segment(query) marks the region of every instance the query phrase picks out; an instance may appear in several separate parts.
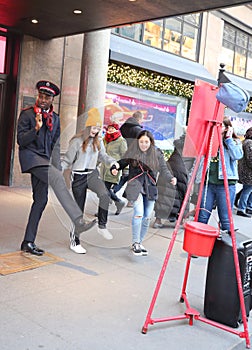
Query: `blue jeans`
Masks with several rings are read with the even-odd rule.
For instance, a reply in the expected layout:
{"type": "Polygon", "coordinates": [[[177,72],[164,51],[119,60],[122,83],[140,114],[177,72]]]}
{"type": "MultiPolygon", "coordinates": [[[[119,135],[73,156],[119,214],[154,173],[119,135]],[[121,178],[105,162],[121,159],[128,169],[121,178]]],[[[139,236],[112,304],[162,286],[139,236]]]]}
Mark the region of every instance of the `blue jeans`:
{"type": "Polygon", "coordinates": [[[247,204],[247,209],[248,209],[252,210],[252,192],[251,192],[248,199],[247,204]]]}
{"type": "MultiPolygon", "coordinates": [[[[198,221],[207,224],[213,208],[213,205],[216,203],[221,229],[230,231],[230,225],[228,213],[225,189],[224,185],[218,185],[208,184],[206,200],[204,206],[204,201],[206,186],[204,186],[203,194],[202,196],[200,208],[203,208],[207,210],[200,210],[199,214],[198,221]]],[[[231,206],[231,210],[233,208],[236,190],[236,185],[229,185],[229,190],[231,206]]]]}
{"type": "Polygon", "coordinates": [[[245,213],[247,207],[249,208],[247,209],[252,209],[250,206],[251,206],[252,198],[249,198],[252,196],[250,196],[252,192],[252,185],[243,184],[243,186],[239,201],[238,210],[243,212],[245,213]]]}
{"type": "Polygon", "coordinates": [[[144,238],[147,233],[150,223],[151,219],[151,215],[153,211],[155,202],[154,200],[148,200],[146,196],[142,194],[140,194],[138,198],[134,203],[133,208],[132,229],[132,243],[142,243],[142,242],[144,238]]]}

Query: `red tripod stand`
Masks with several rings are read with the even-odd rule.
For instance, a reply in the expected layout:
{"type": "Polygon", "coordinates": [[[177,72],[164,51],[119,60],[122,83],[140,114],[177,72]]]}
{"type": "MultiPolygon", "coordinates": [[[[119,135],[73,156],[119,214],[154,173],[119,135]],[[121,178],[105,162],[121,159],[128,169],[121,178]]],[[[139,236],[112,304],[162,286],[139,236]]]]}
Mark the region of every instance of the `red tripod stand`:
{"type": "Polygon", "coordinates": [[[241,338],[246,338],[246,347],[250,349],[250,342],[246,314],[239,262],[236,246],[236,240],[229,193],[227,176],[224,158],[224,152],[222,140],[221,129],[222,121],[218,120],[217,116],[219,112],[220,104],[221,103],[216,100],[214,111],[213,120],[206,120],[206,124],[205,135],[199,149],[192,175],[188,185],[187,191],[170,242],[161,270],[144,324],[142,328],[142,333],[146,333],[150,324],[152,325],[156,323],[172,321],[177,320],[188,319],[189,325],[193,325],[193,320],[200,321],[223,330],[237,335],[241,338]],[[191,259],[191,254],[189,253],[187,259],[183,283],[180,299],[181,302],[185,302],[186,309],[184,314],[174,316],[158,318],[152,318],[152,315],[158,295],[167,267],[177,234],[181,224],[183,217],[200,163],[202,156],[205,156],[202,176],[198,199],[196,206],[196,213],[194,221],[197,221],[203,189],[205,176],[207,171],[208,163],[208,158],[212,156],[211,152],[212,148],[211,140],[213,140],[215,133],[218,135],[217,147],[219,147],[221,163],[223,171],[225,192],[226,192],[228,214],[229,218],[235,268],[242,316],[243,325],[244,329],[243,332],[234,329],[217,322],[213,321],[201,316],[199,311],[191,307],[187,297],[186,289],[191,259]]]}

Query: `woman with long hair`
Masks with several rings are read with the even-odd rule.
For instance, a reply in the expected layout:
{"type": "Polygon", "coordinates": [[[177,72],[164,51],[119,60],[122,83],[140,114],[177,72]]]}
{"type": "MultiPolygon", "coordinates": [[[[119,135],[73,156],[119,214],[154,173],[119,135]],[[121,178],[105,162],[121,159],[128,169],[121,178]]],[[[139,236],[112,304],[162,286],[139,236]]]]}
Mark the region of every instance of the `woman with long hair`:
{"type": "Polygon", "coordinates": [[[124,169],[125,167],[129,165],[129,177],[125,191],[125,195],[128,200],[133,202],[132,233],[132,251],[134,255],[148,255],[148,251],[142,244],[143,241],[146,235],[150,224],[151,216],[158,193],[156,182],[158,173],[159,173],[175,186],[176,184],[176,179],[168,170],[162,151],[155,146],[153,135],[148,130],[142,130],[136,139],[131,143],[122,160],[118,160],[119,166],[114,166],[110,169],[113,175],[117,175],[118,170],[124,169]]]}
{"type": "MultiPolygon", "coordinates": [[[[98,233],[108,240],[112,239],[113,237],[106,227],[110,197],[109,193],[102,179],[97,168],[97,163],[103,163],[110,167],[115,164],[117,164],[115,159],[106,154],[102,138],[99,135],[102,125],[102,120],[98,108],[93,108],[88,111],[88,116],[85,124],[85,128],[71,139],[68,150],[65,155],[62,162],[62,169],[64,170],[70,168],[72,175],[72,189],[73,195],[82,212],[84,211],[87,189],[89,189],[93,192],[96,193],[99,199],[98,218],[98,233]]],[[[86,253],[86,249],[81,246],[79,239],[75,236],[74,232],[70,232],[70,249],[79,254],[83,254],[86,253]]]]}

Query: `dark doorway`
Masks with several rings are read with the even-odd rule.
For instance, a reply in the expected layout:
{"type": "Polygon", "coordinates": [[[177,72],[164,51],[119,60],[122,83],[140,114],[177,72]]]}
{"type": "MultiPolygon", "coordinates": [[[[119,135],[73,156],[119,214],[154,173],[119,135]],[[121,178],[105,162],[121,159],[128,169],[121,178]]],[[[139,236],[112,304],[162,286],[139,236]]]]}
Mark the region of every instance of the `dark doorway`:
{"type": "Polygon", "coordinates": [[[0,45],[1,43],[1,38],[5,38],[5,45],[0,46],[0,185],[10,186],[12,181],[11,173],[12,175],[13,152],[14,148],[15,136],[14,132],[15,130],[16,110],[17,98],[16,99],[17,85],[18,67],[19,59],[21,38],[20,36],[9,32],[0,28],[0,45]]]}

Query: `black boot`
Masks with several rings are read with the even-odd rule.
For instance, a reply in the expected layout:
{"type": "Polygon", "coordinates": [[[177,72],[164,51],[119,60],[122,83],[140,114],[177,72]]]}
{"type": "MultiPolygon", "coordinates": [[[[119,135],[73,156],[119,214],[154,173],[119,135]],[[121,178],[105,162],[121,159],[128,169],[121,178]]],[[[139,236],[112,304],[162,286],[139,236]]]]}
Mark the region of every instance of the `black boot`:
{"type": "Polygon", "coordinates": [[[241,190],[236,194],[234,204],[238,209],[239,200],[241,195],[242,190],[241,190]]]}

